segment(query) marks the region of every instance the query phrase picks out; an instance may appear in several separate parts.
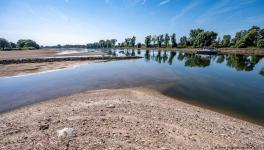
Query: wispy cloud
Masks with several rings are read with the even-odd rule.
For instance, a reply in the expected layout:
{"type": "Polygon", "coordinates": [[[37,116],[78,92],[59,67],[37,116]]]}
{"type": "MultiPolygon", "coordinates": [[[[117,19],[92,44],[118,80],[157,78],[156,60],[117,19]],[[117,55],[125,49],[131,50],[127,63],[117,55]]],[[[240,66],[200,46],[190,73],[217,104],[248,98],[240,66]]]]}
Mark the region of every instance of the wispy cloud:
{"type": "Polygon", "coordinates": [[[197,6],[199,6],[197,5],[201,2],[198,0],[193,0],[185,7],[176,15],[171,18],[172,21],[174,21],[180,18],[197,6]]]}
{"type": "Polygon", "coordinates": [[[159,7],[160,6],[164,5],[170,2],[170,0],[163,0],[159,3],[159,7]]]}
{"type": "Polygon", "coordinates": [[[261,14],[260,16],[254,16],[248,17],[246,21],[252,24],[255,24],[264,23],[264,18],[261,14]]]}
{"type": "Polygon", "coordinates": [[[253,0],[252,1],[248,0],[235,1],[227,0],[223,0],[219,1],[205,12],[205,13],[198,17],[197,16],[196,22],[201,24],[207,21],[212,18],[213,18],[217,15],[231,12],[233,13],[231,14],[235,14],[237,11],[241,9],[241,7],[245,6],[253,2],[253,0]]]}

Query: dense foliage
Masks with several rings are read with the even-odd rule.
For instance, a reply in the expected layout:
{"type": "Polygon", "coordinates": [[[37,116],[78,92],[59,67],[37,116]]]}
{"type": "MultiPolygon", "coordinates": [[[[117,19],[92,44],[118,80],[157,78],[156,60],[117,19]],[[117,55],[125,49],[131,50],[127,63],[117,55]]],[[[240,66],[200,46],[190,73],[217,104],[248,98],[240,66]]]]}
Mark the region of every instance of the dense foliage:
{"type": "MultiPolygon", "coordinates": [[[[196,48],[201,48],[205,47],[214,48],[244,48],[251,47],[264,48],[264,29],[260,29],[262,28],[256,26],[252,26],[250,29],[246,30],[242,30],[236,33],[235,37],[233,38],[229,35],[224,35],[221,39],[216,32],[212,31],[205,31],[204,29],[200,29],[200,28],[190,30],[189,37],[184,36],[180,38],[179,42],[177,44],[176,39],[176,34],[174,33],[171,35],[167,34],[155,35],[149,35],[145,37],[144,46],[147,48],[170,48],[168,47],[176,48],[174,47],[183,48],[191,47],[196,48]]],[[[133,47],[133,45],[129,45],[128,46],[127,41],[129,41],[129,38],[124,40],[126,41],[117,46],[118,47],[133,47]]]]}
{"type": "Polygon", "coordinates": [[[9,42],[5,39],[4,38],[0,38],[0,46],[1,50],[17,50],[17,49],[21,50],[26,49],[26,50],[35,49],[39,49],[40,47],[35,41],[28,39],[21,39],[16,42],[18,43],[9,42]]]}

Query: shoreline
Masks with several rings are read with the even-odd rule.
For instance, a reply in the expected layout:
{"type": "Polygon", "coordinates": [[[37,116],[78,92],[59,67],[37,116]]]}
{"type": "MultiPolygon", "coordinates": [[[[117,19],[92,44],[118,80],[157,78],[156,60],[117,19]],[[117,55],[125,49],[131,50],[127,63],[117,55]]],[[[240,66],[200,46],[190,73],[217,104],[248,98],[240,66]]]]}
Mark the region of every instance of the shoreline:
{"type": "MultiPolygon", "coordinates": [[[[250,55],[264,55],[264,48],[218,48],[220,49],[216,49],[220,51],[220,54],[233,54],[250,55]]],[[[201,48],[133,48],[130,47],[126,48],[111,48],[114,49],[132,49],[149,50],[162,50],[162,51],[166,50],[170,51],[174,51],[189,52],[194,53],[198,50],[203,49],[201,48]]]]}
{"type": "Polygon", "coordinates": [[[14,149],[19,148],[25,149],[32,148],[58,148],[67,147],[71,149],[79,148],[90,149],[122,148],[126,149],[130,148],[141,149],[160,149],[165,148],[169,149],[178,148],[197,149],[221,147],[246,147],[259,148],[264,145],[264,127],[196,106],[191,105],[169,97],[165,96],[158,92],[153,90],[139,87],[140,88],[120,89],[110,89],[90,91],[83,92],[19,108],[12,111],[0,114],[0,145],[4,148],[14,149]],[[76,132],[76,136],[72,137],[67,145],[64,141],[58,138],[56,131],[64,128],[73,128],[76,132]]]}

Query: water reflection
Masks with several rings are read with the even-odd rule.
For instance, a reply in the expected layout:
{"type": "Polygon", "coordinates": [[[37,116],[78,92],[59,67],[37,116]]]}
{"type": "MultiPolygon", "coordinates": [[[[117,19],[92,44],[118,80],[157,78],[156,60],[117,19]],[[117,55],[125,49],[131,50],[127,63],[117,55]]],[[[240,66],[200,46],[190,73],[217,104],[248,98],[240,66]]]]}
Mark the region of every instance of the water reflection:
{"type": "Polygon", "coordinates": [[[260,70],[259,74],[263,76],[264,76],[264,67],[260,70]]]}
{"type": "MultiPolygon", "coordinates": [[[[152,50],[152,53],[150,57],[150,50],[146,50],[144,55],[146,60],[149,61],[150,59],[159,63],[167,63],[171,65],[175,62],[174,61],[175,56],[177,56],[177,60],[183,62],[184,62],[185,66],[188,67],[202,67],[202,68],[210,66],[211,62],[215,62],[221,64],[225,62],[226,62],[226,66],[236,69],[238,71],[253,71],[256,64],[258,64],[260,61],[264,56],[256,56],[258,55],[250,56],[240,55],[236,54],[222,55],[202,55],[191,53],[178,52],[178,56],[176,51],[170,51],[169,55],[167,51],[160,51],[162,50],[156,51],[152,50]]],[[[263,69],[262,69],[259,74],[263,76],[263,69]]]]}
{"type": "Polygon", "coordinates": [[[173,60],[176,54],[176,52],[172,51],[171,50],[168,62],[171,66],[173,64],[173,60]]]}
{"type": "MultiPolygon", "coordinates": [[[[201,55],[193,53],[182,52],[178,52],[174,51],[158,50],[159,51],[154,50],[127,49],[123,50],[118,50],[120,51],[113,50],[108,52],[109,55],[118,56],[118,54],[124,55],[127,56],[142,56],[142,50],[144,54],[145,55],[143,55],[146,61],[150,61],[150,60],[158,62],[159,64],[163,63],[167,63],[172,66],[176,58],[176,61],[184,62],[184,66],[189,67],[199,67],[204,68],[210,66],[211,62],[215,62],[219,64],[226,63],[226,66],[236,69],[238,71],[253,71],[255,67],[255,65],[259,63],[260,61],[264,56],[260,56],[256,55],[250,56],[236,54],[222,55],[201,55]]],[[[263,69],[258,73],[263,76],[263,69]]]]}

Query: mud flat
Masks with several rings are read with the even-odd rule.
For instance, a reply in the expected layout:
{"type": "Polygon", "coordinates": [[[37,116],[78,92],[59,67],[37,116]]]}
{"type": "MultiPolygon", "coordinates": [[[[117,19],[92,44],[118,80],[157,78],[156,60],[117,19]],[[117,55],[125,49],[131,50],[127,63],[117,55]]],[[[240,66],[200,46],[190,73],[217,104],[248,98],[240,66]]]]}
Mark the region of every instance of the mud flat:
{"type": "Polygon", "coordinates": [[[0,149],[83,149],[176,149],[264,149],[264,127],[201,108],[184,103],[172,98],[167,97],[155,91],[144,88],[133,88],[131,89],[118,89],[89,91],[55,99],[14,110],[10,112],[0,114],[0,149]]]}

